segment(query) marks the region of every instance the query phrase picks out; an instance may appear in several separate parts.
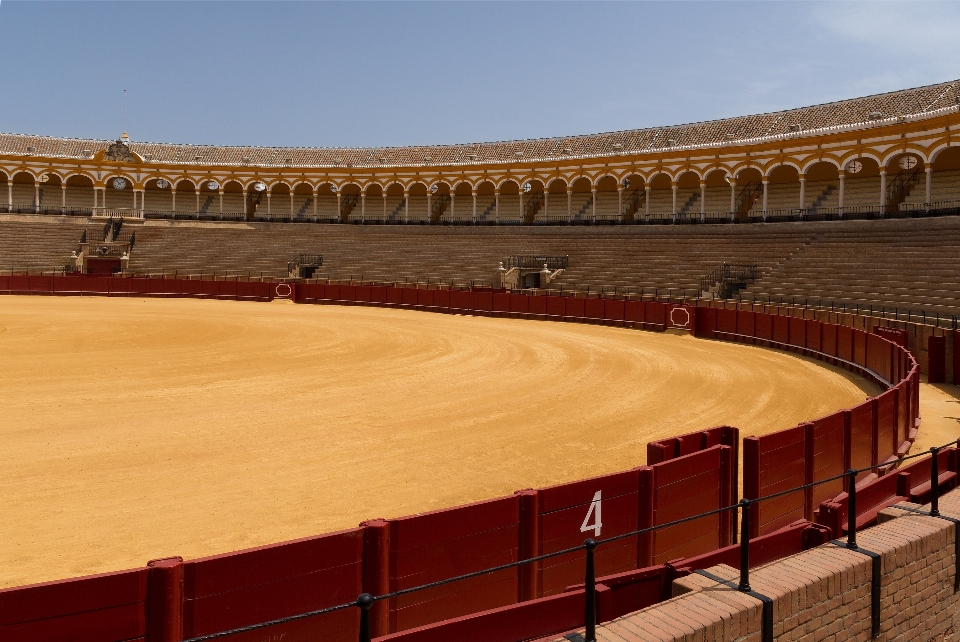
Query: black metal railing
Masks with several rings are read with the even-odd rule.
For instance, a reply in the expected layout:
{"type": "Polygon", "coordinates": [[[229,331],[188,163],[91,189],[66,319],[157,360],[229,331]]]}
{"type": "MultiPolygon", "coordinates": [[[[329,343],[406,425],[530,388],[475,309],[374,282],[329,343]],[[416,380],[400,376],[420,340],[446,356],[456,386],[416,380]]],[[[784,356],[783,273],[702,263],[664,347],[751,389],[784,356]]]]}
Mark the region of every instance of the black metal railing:
{"type": "MultiPolygon", "coordinates": [[[[719,287],[720,290],[726,291],[725,285],[736,284],[743,288],[749,282],[756,280],[758,272],[756,264],[723,263],[718,267],[700,279],[700,292],[707,292],[719,287]]],[[[720,298],[726,298],[725,294],[720,298]]]]}
{"type": "MultiPolygon", "coordinates": [[[[655,526],[639,529],[602,540],[586,539],[582,545],[445,579],[376,596],[366,593],[360,594],[356,600],[338,605],[215,633],[190,638],[183,642],[203,642],[351,608],[358,608],[360,612],[359,642],[371,642],[370,609],[375,603],[413,593],[581,551],[585,553],[584,583],[585,601],[584,618],[585,642],[596,642],[597,610],[596,572],[594,559],[596,548],[621,540],[669,528],[699,519],[727,512],[740,512],[741,524],[739,581],[735,586],[740,592],[753,593],[750,583],[750,515],[753,504],[774,499],[823,484],[845,479],[847,496],[847,539],[843,544],[846,548],[872,556],[877,555],[857,545],[857,494],[856,481],[859,474],[887,467],[889,462],[856,469],[852,468],[841,474],[754,499],[743,499],[735,505],[723,507],[655,526]]],[[[943,517],[939,510],[939,480],[938,451],[954,446],[960,447],[960,438],[929,450],[900,458],[898,463],[931,454],[931,511],[911,511],[934,517],[948,519],[959,529],[958,520],[943,517]]],[[[879,570],[879,557],[875,557],[872,585],[872,626],[873,638],[880,632],[879,570]]],[[[764,619],[762,640],[772,642],[772,608],[764,619]]],[[[953,589],[960,590],[960,556],[958,556],[953,589]]]]}
{"type": "Polygon", "coordinates": [[[543,269],[544,263],[549,270],[567,269],[569,266],[569,256],[530,256],[516,255],[508,258],[504,263],[505,268],[509,269],[514,267],[524,269],[543,269]]]}

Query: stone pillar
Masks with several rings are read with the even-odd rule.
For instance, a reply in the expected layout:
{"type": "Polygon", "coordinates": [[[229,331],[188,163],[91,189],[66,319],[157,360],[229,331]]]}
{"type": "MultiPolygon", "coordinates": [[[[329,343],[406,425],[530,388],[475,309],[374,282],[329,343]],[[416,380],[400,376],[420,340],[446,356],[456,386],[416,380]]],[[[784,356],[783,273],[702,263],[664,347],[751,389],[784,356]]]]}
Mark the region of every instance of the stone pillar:
{"type": "Polygon", "coordinates": [[[223,202],[224,196],[224,190],[221,186],[218,191],[219,199],[219,212],[221,219],[224,212],[223,202]]]}
{"type": "Polygon", "coordinates": [[[495,191],[495,221],[498,225],[499,221],[499,199],[500,193],[498,187],[495,191]]]}
{"type": "Polygon", "coordinates": [[[472,218],[474,223],[476,223],[477,217],[477,193],[475,189],[471,189],[472,201],[472,218]]]}
{"type": "Polygon", "coordinates": [[[839,214],[842,218],[844,207],[845,185],[845,170],[841,170],[839,173],[839,193],[838,198],[839,214]]]}
{"type": "Polygon", "coordinates": [[[387,216],[387,196],[386,191],[382,191],[382,200],[383,202],[382,207],[383,211],[382,220],[386,222],[387,216]]]}
{"type": "Polygon", "coordinates": [[[731,192],[730,199],[730,206],[731,218],[735,218],[736,202],[736,180],[734,179],[730,181],[731,192]]]}
{"type": "MultiPolygon", "coordinates": [[[[12,176],[8,178],[8,209],[12,209],[12,180],[13,182],[12,176]]],[[[96,207],[96,189],[94,189],[95,200],[94,207],[96,207]]]]}
{"type": "Polygon", "coordinates": [[[705,222],[705,193],[706,185],[705,181],[701,181],[700,184],[701,197],[700,199],[701,203],[700,210],[700,214],[701,222],[705,222]]]}
{"type": "Polygon", "coordinates": [[[268,218],[270,217],[272,213],[271,206],[271,197],[272,195],[271,191],[267,191],[267,214],[268,218]]]}
{"type": "Polygon", "coordinates": [[[591,186],[592,211],[592,222],[596,224],[596,217],[597,195],[597,190],[596,186],[591,186]]]}
{"type": "Polygon", "coordinates": [[[676,182],[672,181],[671,185],[672,191],[672,216],[674,221],[676,221],[677,215],[677,191],[678,187],[676,182]]]}
{"type": "Polygon", "coordinates": [[[450,191],[450,205],[451,213],[450,220],[454,222],[456,213],[455,210],[455,191],[450,191]]]}
{"type": "Polygon", "coordinates": [[[618,220],[622,222],[624,217],[623,216],[622,206],[623,202],[622,197],[623,193],[623,189],[622,184],[618,186],[618,220]]]}
{"type": "Polygon", "coordinates": [[[800,199],[799,207],[801,211],[800,214],[802,217],[805,209],[805,202],[806,198],[805,189],[805,175],[799,175],[800,187],[800,199]]]}
{"type": "Polygon", "coordinates": [[[519,212],[521,224],[524,219],[524,193],[522,185],[518,191],[519,197],[519,212]]]}
{"type": "Polygon", "coordinates": [[[318,211],[318,191],[316,187],[312,187],[313,209],[313,213],[314,219],[317,219],[318,211]]]}
{"type": "Polygon", "coordinates": [[[549,203],[548,196],[549,198],[549,192],[546,186],[543,193],[544,203],[544,216],[543,214],[545,220],[549,220],[549,211],[548,207],[549,203]]]}
{"type": "Polygon", "coordinates": [[[339,222],[342,218],[341,192],[338,190],[336,194],[337,198],[337,219],[339,222]]]}
{"type": "Polygon", "coordinates": [[[176,187],[171,185],[172,200],[171,204],[172,212],[175,213],[176,211],[176,187]]]}
{"type": "Polygon", "coordinates": [[[35,188],[34,209],[35,213],[39,213],[40,201],[40,185],[35,178],[34,182],[35,188]]]}
{"type": "Polygon", "coordinates": [[[650,206],[651,188],[649,185],[645,185],[645,214],[648,219],[650,216],[650,206]]]}
{"type": "Polygon", "coordinates": [[[61,203],[61,212],[65,214],[66,204],[65,205],[66,198],[66,184],[62,182],[61,187],[62,196],[61,203]]]}
{"type": "Polygon", "coordinates": [[[765,221],[767,217],[768,203],[768,189],[769,181],[767,177],[762,178],[762,199],[763,217],[765,221]]]}
{"type": "Polygon", "coordinates": [[[930,210],[930,204],[932,201],[932,173],[933,169],[931,164],[927,163],[925,169],[925,199],[926,209],[930,210]]]}
{"type": "Polygon", "coordinates": [[[290,219],[292,220],[294,216],[294,194],[293,189],[291,189],[289,194],[290,214],[290,219]]]}
{"type": "Polygon", "coordinates": [[[568,187],[567,192],[567,217],[568,222],[572,221],[572,189],[568,187]]]}
{"type": "Polygon", "coordinates": [[[879,205],[881,218],[885,215],[886,207],[886,186],[887,188],[886,179],[886,172],[885,167],[880,167],[880,177],[881,181],[880,192],[880,201],[879,205]]]}
{"type": "Polygon", "coordinates": [[[409,192],[405,190],[403,194],[404,204],[404,219],[405,223],[409,223],[409,192]]]}
{"type": "MultiPolygon", "coordinates": [[[[361,223],[365,222],[365,191],[361,191],[361,223]]],[[[291,208],[292,211],[292,205],[291,208]]]]}
{"type": "Polygon", "coordinates": [[[432,195],[430,189],[428,188],[426,197],[427,199],[427,221],[432,223],[432,195]]]}

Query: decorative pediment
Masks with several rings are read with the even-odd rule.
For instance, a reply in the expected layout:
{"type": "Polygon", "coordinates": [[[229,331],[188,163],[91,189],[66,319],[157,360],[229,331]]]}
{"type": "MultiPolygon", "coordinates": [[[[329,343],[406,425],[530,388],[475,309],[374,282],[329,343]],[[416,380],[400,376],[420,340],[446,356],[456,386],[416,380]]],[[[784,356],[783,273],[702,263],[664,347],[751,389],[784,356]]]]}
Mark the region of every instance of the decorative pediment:
{"type": "Polygon", "coordinates": [[[111,161],[133,163],[139,163],[140,159],[130,150],[128,145],[120,139],[118,139],[106,149],[102,160],[111,161]]]}

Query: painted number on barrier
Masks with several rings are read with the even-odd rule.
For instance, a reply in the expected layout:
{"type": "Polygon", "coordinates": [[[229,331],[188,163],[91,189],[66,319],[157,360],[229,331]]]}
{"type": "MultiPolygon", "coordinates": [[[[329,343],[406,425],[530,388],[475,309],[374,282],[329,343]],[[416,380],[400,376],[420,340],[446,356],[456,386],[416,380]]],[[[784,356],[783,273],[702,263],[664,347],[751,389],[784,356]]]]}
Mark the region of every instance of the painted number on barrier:
{"type": "Polygon", "coordinates": [[[581,526],[581,532],[586,532],[590,530],[594,530],[594,536],[599,538],[601,531],[602,524],[601,511],[601,491],[597,491],[594,496],[581,526]],[[590,523],[591,517],[594,519],[593,524],[590,523]]]}

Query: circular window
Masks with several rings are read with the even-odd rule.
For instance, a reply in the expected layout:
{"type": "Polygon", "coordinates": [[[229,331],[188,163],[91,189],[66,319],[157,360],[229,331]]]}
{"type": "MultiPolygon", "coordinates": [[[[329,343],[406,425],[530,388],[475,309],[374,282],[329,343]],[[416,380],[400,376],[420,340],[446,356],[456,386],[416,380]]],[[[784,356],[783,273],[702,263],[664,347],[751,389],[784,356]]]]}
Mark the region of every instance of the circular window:
{"type": "Polygon", "coordinates": [[[918,162],[916,157],[912,156],[904,156],[899,160],[898,164],[900,168],[906,170],[914,168],[918,162]]]}

